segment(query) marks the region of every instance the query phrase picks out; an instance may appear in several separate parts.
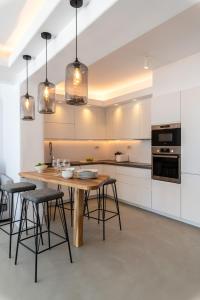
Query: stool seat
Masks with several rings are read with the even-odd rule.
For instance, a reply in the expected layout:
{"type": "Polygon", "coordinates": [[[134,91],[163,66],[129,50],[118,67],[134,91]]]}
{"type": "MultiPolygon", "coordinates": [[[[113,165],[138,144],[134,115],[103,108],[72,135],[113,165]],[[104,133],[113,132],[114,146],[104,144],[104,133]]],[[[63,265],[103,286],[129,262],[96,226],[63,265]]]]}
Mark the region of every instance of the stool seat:
{"type": "Polygon", "coordinates": [[[103,183],[104,186],[112,184],[115,184],[116,183],[116,179],[111,178],[107,180],[103,183]]]}
{"type": "Polygon", "coordinates": [[[45,189],[40,189],[26,192],[22,194],[22,198],[25,200],[27,200],[35,203],[37,203],[35,204],[44,202],[61,198],[65,195],[64,194],[63,192],[48,188],[43,188],[45,189]]]}
{"type": "Polygon", "coordinates": [[[9,193],[18,193],[27,191],[32,190],[34,190],[36,187],[36,185],[28,182],[20,182],[18,183],[10,183],[3,185],[1,185],[1,190],[9,193]]]}

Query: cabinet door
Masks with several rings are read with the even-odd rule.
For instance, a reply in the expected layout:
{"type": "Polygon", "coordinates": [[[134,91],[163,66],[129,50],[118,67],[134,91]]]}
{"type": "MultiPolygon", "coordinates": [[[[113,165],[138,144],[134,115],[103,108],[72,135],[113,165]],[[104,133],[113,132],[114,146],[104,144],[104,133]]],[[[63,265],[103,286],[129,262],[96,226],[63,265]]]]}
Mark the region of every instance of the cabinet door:
{"type": "Polygon", "coordinates": [[[79,107],[75,108],[75,126],[76,138],[79,139],[104,139],[105,137],[105,113],[103,108],[93,107],[79,107]]]}
{"type": "Polygon", "coordinates": [[[153,180],[152,181],[152,209],[153,209],[159,212],[171,215],[171,216],[180,217],[180,185],[178,184],[172,183],[153,180]]]}
{"type": "Polygon", "coordinates": [[[195,174],[200,174],[200,136],[199,132],[200,124],[200,88],[195,88],[183,91],[181,95],[181,116],[182,138],[182,172],[190,173],[195,174]]]}
{"type": "Polygon", "coordinates": [[[106,137],[106,113],[104,108],[99,108],[101,107],[97,108],[97,106],[95,110],[96,118],[96,134],[98,139],[105,139],[106,137]]]}
{"type": "Polygon", "coordinates": [[[180,113],[180,92],[169,93],[171,94],[161,95],[153,98],[151,102],[151,114],[152,124],[158,124],[173,123],[180,122],[181,118],[180,113]]]}
{"type": "Polygon", "coordinates": [[[117,167],[117,181],[119,198],[128,202],[134,204],[144,207],[151,208],[151,170],[123,167],[117,167]]]}
{"type": "Polygon", "coordinates": [[[141,109],[140,126],[140,138],[145,139],[151,139],[151,99],[147,99],[140,102],[141,109]]]}
{"type": "Polygon", "coordinates": [[[70,124],[54,123],[45,123],[44,126],[44,138],[47,139],[74,139],[74,134],[75,136],[74,129],[74,124],[70,124]]]}
{"type": "Polygon", "coordinates": [[[106,113],[107,123],[107,137],[115,139],[149,139],[151,136],[151,122],[150,103],[150,99],[146,100],[138,101],[111,107],[108,108],[106,113]]]}
{"type": "Polygon", "coordinates": [[[181,216],[182,218],[192,222],[199,223],[200,225],[200,201],[199,197],[200,185],[200,176],[198,175],[183,174],[182,176],[181,193],[181,216]]]}
{"type": "Polygon", "coordinates": [[[44,116],[44,121],[48,123],[61,123],[65,124],[67,123],[74,124],[74,107],[72,106],[61,104],[57,104],[56,107],[56,113],[54,114],[48,114],[44,116]]]}

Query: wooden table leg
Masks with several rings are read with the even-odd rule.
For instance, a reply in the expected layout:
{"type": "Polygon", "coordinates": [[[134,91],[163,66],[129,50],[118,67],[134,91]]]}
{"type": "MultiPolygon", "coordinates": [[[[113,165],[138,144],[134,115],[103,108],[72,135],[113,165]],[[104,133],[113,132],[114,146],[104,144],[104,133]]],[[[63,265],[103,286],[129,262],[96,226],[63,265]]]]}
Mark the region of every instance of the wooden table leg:
{"type": "Polygon", "coordinates": [[[75,188],[74,199],[74,217],[73,236],[73,244],[75,247],[79,247],[83,245],[83,217],[84,199],[84,190],[76,189],[75,188]]]}

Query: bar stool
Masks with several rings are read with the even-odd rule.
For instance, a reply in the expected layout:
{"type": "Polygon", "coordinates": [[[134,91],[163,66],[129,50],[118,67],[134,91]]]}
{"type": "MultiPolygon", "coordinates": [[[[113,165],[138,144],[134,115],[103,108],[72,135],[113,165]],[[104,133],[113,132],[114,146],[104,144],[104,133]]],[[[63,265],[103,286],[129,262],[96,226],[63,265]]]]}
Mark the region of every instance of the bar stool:
{"type": "Polygon", "coordinates": [[[1,191],[1,186],[7,184],[13,183],[13,180],[5,174],[4,173],[0,173],[0,204],[0,223],[6,222],[10,220],[10,219],[7,212],[8,207],[7,198],[8,197],[5,197],[2,190],[1,191]]]}
{"type": "Polygon", "coordinates": [[[22,200],[23,198],[22,204],[20,222],[17,243],[15,259],[15,265],[17,264],[19,244],[23,246],[30,251],[35,254],[35,282],[37,282],[38,259],[38,255],[46,251],[64,243],[68,243],[68,249],[70,258],[70,262],[72,263],[72,259],[70,243],[69,239],[67,226],[65,213],[64,209],[63,200],[64,193],[59,191],[48,188],[45,189],[41,189],[33,191],[26,192],[22,194],[22,200]],[[34,210],[36,219],[35,228],[35,232],[33,235],[24,237],[22,239],[23,227],[23,219],[26,218],[26,210],[25,208],[28,202],[32,202],[34,206],[34,210]],[[60,217],[64,233],[64,236],[57,233],[51,230],[50,225],[50,206],[49,202],[53,200],[57,200],[60,217]],[[46,206],[46,230],[41,230],[41,226],[39,208],[41,204],[43,210],[46,206]],[[48,246],[40,251],[40,243],[39,237],[43,236],[46,232],[48,235],[48,246]],[[23,242],[31,238],[35,238],[35,248],[33,249],[23,242]],[[61,241],[52,245],[51,244],[51,235],[59,237],[61,241]]]}
{"type": "MultiPolygon", "coordinates": [[[[73,218],[74,202],[74,189],[72,187],[68,187],[69,199],[70,200],[63,201],[64,205],[64,209],[70,211],[71,221],[71,228],[73,225],[73,218]],[[68,206],[69,204],[69,208],[68,206]]],[[[58,204],[57,199],[54,206],[54,211],[53,216],[54,214],[53,218],[55,222],[56,213],[58,206],[58,204]]],[[[57,189],[58,191],[62,191],[61,185],[58,185],[57,189]]]]}
{"type": "Polygon", "coordinates": [[[98,223],[102,222],[103,226],[103,240],[105,240],[105,222],[113,218],[118,216],[118,218],[120,230],[122,230],[120,213],[119,206],[116,184],[116,179],[111,178],[104,182],[104,184],[98,189],[97,194],[97,208],[93,210],[90,211],[88,207],[88,201],[90,194],[90,192],[88,191],[85,198],[84,215],[85,216],[89,218],[95,219],[99,222],[98,223]],[[105,188],[107,191],[108,186],[112,186],[113,197],[116,207],[116,211],[109,210],[106,206],[107,198],[105,192],[105,188]],[[94,213],[97,212],[99,216],[95,217],[91,215],[94,213]],[[106,218],[106,214],[111,214],[111,216],[106,218]],[[87,212],[86,214],[86,210],[87,208],[87,212]]]}
{"type": "MultiPolygon", "coordinates": [[[[15,220],[16,216],[19,199],[22,192],[30,191],[35,189],[37,185],[27,182],[21,182],[17,183],[12,183],[6,184],[1,186],[2,193],[1,198],[4,199],[4,195],[7,199],[7,201],[9,208],[9,221],[0,225],[0,230],[9,235],[9,258],[11,258],[12,244],[12,236],[18,233],[18,231],[14,232],[14,227],[15,223],[19,222],[19,220],[15,220]],[[17,201],[15,207],[14,206],[14,195],[16,195],[17,193],[17,201]],[[3,227],[9,225],[9,230],[4,229],[3,227]]],[[[32,220],[28,219],[26,221],[26,232],[27,230],[27,221],[32,222],[32,220]]]]}

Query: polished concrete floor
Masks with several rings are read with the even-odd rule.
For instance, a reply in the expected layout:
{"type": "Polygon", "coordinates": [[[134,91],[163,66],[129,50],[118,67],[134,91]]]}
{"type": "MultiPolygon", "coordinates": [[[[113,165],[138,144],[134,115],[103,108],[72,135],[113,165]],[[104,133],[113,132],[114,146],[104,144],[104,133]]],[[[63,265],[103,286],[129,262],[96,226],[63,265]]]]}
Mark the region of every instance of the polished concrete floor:
{"type": "Polygon", "coordinates": [[[74,263],[70,265],[66,244],[39,255],[39,265],[38,284],[34,283],[34,255],[21,246],[19,250],[19,266],[13,266],[13,259],[9,260],[7,256],[8,238],[0,231],[0,300],[30,300],[34,299],[53,300],[120,300],[124,299],[147,300],[200,300],[200,229],[196,228],[125,205],[120,204],[123,226],[123,231],[119,231],[117,220],[111,220],[107,225],[106,231],[107,239],[104,243],[101,239],[102,235],[102,227],[93,220],[85,220],[85,245],[78,249],[72,248],[74,263]]]}

